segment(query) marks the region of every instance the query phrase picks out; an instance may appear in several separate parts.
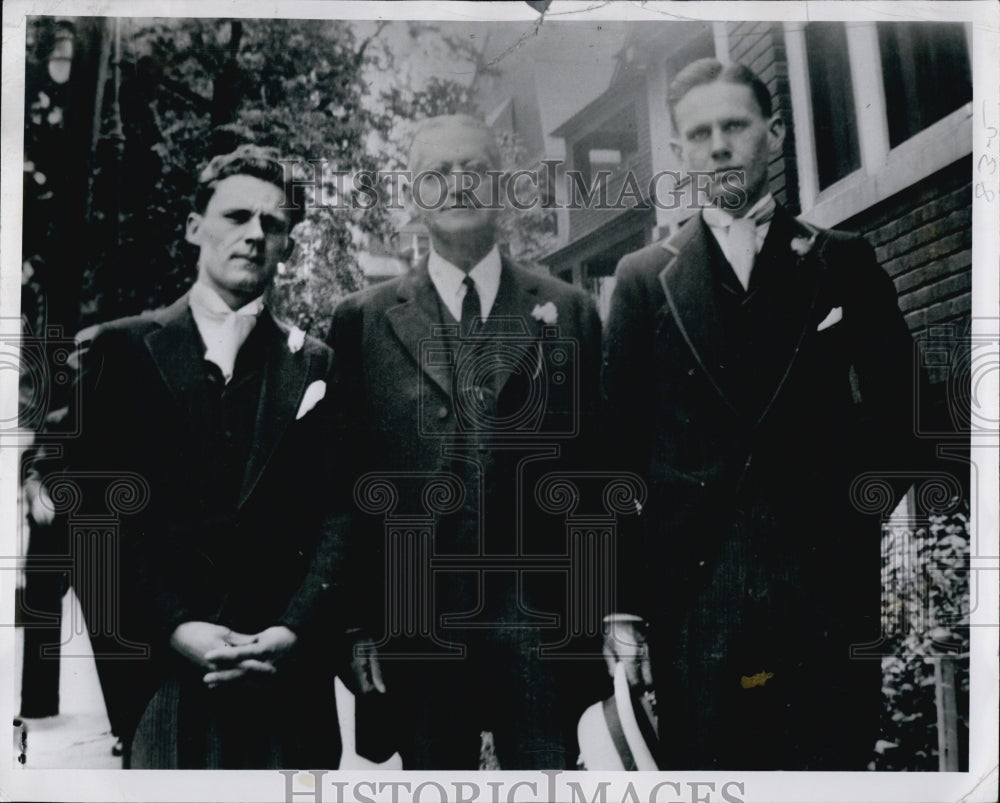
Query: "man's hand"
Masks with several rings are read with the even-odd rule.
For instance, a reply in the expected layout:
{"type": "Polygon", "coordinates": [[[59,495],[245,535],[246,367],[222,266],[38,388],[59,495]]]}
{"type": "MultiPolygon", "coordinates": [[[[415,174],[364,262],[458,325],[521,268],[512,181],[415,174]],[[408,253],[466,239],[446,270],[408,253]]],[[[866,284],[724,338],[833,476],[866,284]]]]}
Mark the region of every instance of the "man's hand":
{"type": "Polygon", "coordinates": [[[229,628],[208,622],[190,621],[177,626],[170,638],[170,646],[180,654],[197,665],[212,670],[217,668],[209,656],[224,648],[232,648],[239,645],[250,643],[255,637],[233,631],[229,628]]]}
{"type": "Polygon", "coordinates": [[[631,688],[648,689],[653,687],[653,678],[644,621],[627,619],[605,622],[603,652],[609,675],[614,678],[616,664],[622,662],[625,667],[626,677],[631,688]]]}
{"type": "Polygon", "coordinates": [[[373,640],[367,637],[361,637],[353,641],[349,663],[347,672],[341,674],[341,679],[355,696],[366,695],[374,692],[385,693],[386,689],[382,676],[379,658],[373,640]]]}
{"type": "Polygon", "coordinates": [[[278,661],[297,644],[297,637],[293,631],[284,626],[278,625],[266,629],[248,638],[244,643],[229,645],[222,645],[210,651],[205,657],[211,663],[213,671],[206,674],[203,680],[210,688],[249,676],[256,677],[276,674],[278,661]]]}

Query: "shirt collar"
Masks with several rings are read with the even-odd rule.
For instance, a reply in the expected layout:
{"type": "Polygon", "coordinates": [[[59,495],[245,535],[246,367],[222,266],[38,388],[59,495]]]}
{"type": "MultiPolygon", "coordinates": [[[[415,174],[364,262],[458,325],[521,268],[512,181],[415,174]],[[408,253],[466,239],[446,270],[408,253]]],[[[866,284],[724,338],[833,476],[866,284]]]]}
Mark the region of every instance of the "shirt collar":
{"type": "MultiPolygon", "coordinates": [[[[731,224],[735,218],[728,210],[709,205],[702,208],[702,215],[706,222],[714,228],[724,227],[731,224]]],[[[741,217],[746,218],[752,217],[768,206],[774,206],[775,202],[772,193],[768,192],[746,211],[741,217]]],[[[769,216],[767,222],[757,224],[764,227],[771,221],[769,216]]]]}
{"type": "MultiPolygon", "coordinates": [[[[441,299],[456,320],[461,320],[461,308],[466,289],[463,283],[466,273],[439,255],[432,245],[428,256],[428,273],[441,299]]],[[[488,317],[498,294],[502,264],[498,248],[495,244],[491,249],[468,273],[475,283],[480,299],[483,317],[488,317]]]]}
{"type": "Polygon", "coordinates": [[[191,288],[189,296],[189,304],[196,317],[216,319],[224,318],[231,314],[255,317],[259,316],[264,307],[263,294],[237,310],[233,311],[214,288],[198,279],[191,288]]]}

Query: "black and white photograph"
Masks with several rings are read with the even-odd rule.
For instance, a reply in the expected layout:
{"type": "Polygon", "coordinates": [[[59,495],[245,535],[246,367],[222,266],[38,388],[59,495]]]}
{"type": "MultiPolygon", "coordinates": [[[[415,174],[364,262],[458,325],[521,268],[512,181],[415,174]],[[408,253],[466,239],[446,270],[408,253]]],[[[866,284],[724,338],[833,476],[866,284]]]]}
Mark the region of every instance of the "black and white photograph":
{"type": "Polygon", "coordinates": [[[14,749],[0,764],[0,800],[506,801],[995,801],[998,792],[1000,381],[1000,11],[994,2],[319,2],[13,2],[4,4],[0,322],[0,684],[14,749]]]}

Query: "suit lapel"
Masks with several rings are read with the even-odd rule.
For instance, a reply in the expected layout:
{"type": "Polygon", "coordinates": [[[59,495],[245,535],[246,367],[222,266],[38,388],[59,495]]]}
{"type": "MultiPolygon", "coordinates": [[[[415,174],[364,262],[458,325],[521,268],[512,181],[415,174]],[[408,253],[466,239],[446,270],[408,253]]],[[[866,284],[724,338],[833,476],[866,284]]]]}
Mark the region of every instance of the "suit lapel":
{"type": "Polygon", "coordinates": [[[240,491],[238,506],[243,506],[263,474],[268,462],[292,420],[305,393],[310,372],[311,360],[304,349],[293,354],[287,346],[287,335],[265,308],[258,321],[257,328],[264,327],[264,345],[266,357],[260,397],[254,426],[252,446],[240,491]]]}
{"type": "Polygon", "coordinates": [[[700,215],[698,214],[687,222],[677,234],[662,246],[673,256],[658,276],[665,294],[667,305],[678,328],[698,366],[726,405],[735,411],[733,403],[727,396],[719,380],[717,370],[724,347],[719,311],[716,304],[710,260],[714,258],[707,238],[711,236],[700,215]]]}
{"type": "Polygon", "coordinates": [[[827,275],[822,257],[826,239],[825,233],[807,228],[792,217],[779,205],[758,259],[768,273],[759,277],[758,287],[762,289],[765,282],[776,281],[782,283],[782,312],[789,320],[788,333],[791,337],[793,345],[777,381],[756,422],[758,426],[766,417],[790,376],[805,342],[815,328],[815,310],[822,293],[827,275]],[[813,236],[817,237],[810,252],[801,258],[796,257],[791,248],[792,239],[799,236],[806,240],[813,236]]]}
{"type": "Polygon", "coordinates": [[[385,312],[387,321],[395,336],[419,368],[448,396],[453,395],[451,378],[452,366],[443,360],[431,359],[421,353],[421,343],[443,331],[436,291],[427,271],[426,259],[405,276],[398,287],[398,305],[390,308],[385,312]]]}
{"type": "Polygon", "coordinates": [[[537,340],[538,327],[528,315],[538,302],[538,281],[532,274],[503,260],[500,283],[494,304],[483,328],[484,335],[503,347],[506,354],[496,362],[496,371],[490,374],[494,389],[499,394],[514,374],[522,371],[533,372],[540,357],[537,340]]]}
{"type": "MultiPolygon", "coordinates": [[[[712,236],[699,213],[663,246],[672,257],[659,276],[670,311],[699,368],[728,407],[739,412],[727,394],[715,370],[725,351],[710,262],[714,257],[708,238],[712,236]]],[[[789,377],[814,320],[817,301],[821,294],[824,273],[821,255],[825,235],[819,232],[815,246],[804,258],[798,260],[791,249],[791,240],[795,237],[809,238],[818,233],[793,219],[779,204],[755,267],[751,290],[758,293],[770,281],[787,282],[786,304],[782,308],[782,314],[794,318],[789,330],[793,343],[788,359],[756,422],[757,426],[766,417],[789,377]]]]}
{"type": "Polygon", "coordinates": [[[203,347],[185,294],[168,308],[154,314],[154,318],[160,325],[145,336],[144,340],[163,381],[190,424],[195,438],[200,440],[206,437],[209,418],[211,414],[207,383],[203,366],[203,347]]]}

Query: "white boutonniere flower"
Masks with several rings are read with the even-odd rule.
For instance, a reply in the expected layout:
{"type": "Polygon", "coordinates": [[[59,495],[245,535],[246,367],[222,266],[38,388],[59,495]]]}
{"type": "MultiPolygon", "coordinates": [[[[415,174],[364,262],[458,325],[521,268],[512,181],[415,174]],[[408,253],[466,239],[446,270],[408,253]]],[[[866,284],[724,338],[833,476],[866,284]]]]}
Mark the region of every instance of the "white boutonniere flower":
{"type": "Polygon", "coordinates": [[[558,317],[558,312],[554,303],[550,301],[542,305],[536,305],[531,312],[532,317],[546,325],[553,325],[557,323],[558,317]]]}
{"type": "Polygon", "coordinates": [[[287,344],[290,353],[295,354],[303,347],[306,335],[304,331],[295,326],[294,325],[289,333],[287,344]]]}
{"type": "Polygon", "coordinates": [[[793,252],[800,257],[803,257],[811,251],[816,241],[816,235],[809,237],[793,237],[790,243],[790,247],[793,252]]]}
{"type": "Polygon", "coordinates": [[[326,389],[326,383],[322,380],[316,380],[309,385],[304,394],[296,416],[296,420],[300,419],[313,409],[318,402],[325,397],[326,389]]]}

